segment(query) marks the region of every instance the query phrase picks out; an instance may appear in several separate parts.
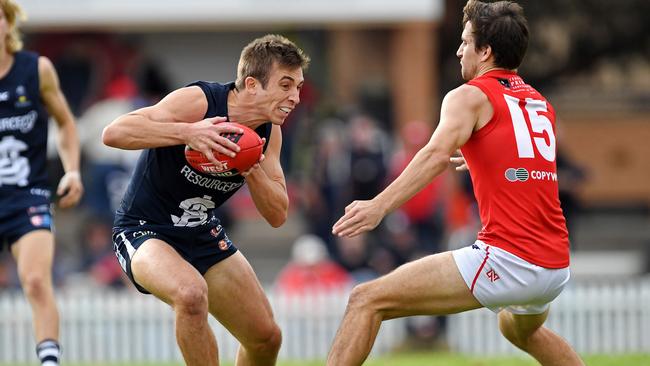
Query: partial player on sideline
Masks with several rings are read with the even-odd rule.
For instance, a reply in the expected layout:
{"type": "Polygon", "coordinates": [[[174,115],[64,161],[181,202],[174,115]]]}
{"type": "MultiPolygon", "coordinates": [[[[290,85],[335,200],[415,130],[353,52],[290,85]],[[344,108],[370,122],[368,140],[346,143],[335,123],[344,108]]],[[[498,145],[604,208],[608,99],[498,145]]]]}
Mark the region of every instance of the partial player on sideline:
{"type": "Polygon", "coordinates": [[[56,193],[59,197],[58,206],[62,208],[75,207],[84,192],[79,170],[80,164],[80,148],[74,118],[61,90],[57,73],[52,63],[48,58],[29,51],[24,51],[17,24],[23,17],[23,12],[17,3],[12,0],[0,0],[0,250],[7,245],[16,261],[18,275],[24,293],[31,307],[37,355],[42,365],[59,366],[60,349],[59,342],[59,315],[53,289],[52,272],[55,248],[51,207],[52,193],[49,186],[47,167],[48,122],[51,115],[56,122],[57,130],[57,148],[65,173],[59,183],[56,193]]]}
{"type": "Polygon", "coordinates": [[[528,42],[528,27],[521,6],[509,1],[487,3],[469,0],[464,9],[463,30],[457,55],[460,60],[462,77],[469,82],[447,93],[442,103],[440,122],[427,145],[420,150],[399,177],[371,201],[355,201],[346,207],[345,214],[333,227],[333,233],[340,236],[353,236],[374,229],[385,215],[399,207],[448,167],[451,155],[460,147],[469,168],[483,226],[475,243],[459,250],[432,255],[403,265],[388,275],[358,286],[352,291],[342,324],[337,333],[326,364],[333,366],[361,365],[369,354],[382,321],[405,316],[449,314],[485,307],[497,312],[501,333],[515,345],[533,356],[543,365],[571,366],[584,364],[565,340],[542,325],[548,314],[550,302],[558,296],[569,279],[569,246],[568,235],[558,196],[556,169],[555,111],[546,99],[519,76],[516,71],[524,56],[528,42]]]}
{"type": "Polygon", "coordinates": [[[277,35],[268,35],[254,40],[243,49],[239,62],[236,82],[223,84],[200,81],[172,92],[155,105],[137,110],[117,118],[104,129],[103,138],[104,144],[123,149],[144,149],[116,216],[113,237],[115,251],[121,266],[139,291],[152,294],[173,307],[176,318],[176,338],[187,365],[218,366],[218,353],[215,337],[208,324],[208,311],[235,336],[240,343],[236,365],[274,365],[281,343],[281,332],[273,317],[271,307],[251,266],[230,240],[214,211],[246,183],[256,207],[271,226],[278,227],[285,222],[289,205],[284,174],[280,162],[282,136],[280,127],[300,100],[299,93],[304,81],[303,70],[308,66],[309,58],[288,39],[277,35]],[[220,134],[243,132],[235,125],[222,122],[226,120],[236,122],[252,129],[266,140],[265,151],[258,164],[243,174],[222,176],[205,174],[191,168],[185,158],[184,151],[186,145],[205,154],[220,169],[220,163],[213,157],[213,150],[234,157],[240,147],[220,134]]]}

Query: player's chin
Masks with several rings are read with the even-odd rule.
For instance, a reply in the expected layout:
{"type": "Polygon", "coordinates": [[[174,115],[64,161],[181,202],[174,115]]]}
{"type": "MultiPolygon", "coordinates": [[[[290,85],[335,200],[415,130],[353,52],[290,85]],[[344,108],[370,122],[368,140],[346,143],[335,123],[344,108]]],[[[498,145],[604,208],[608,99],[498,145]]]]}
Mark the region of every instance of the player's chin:
{"type": "Polygon", "coordinates": [[[282,114],[275,115],[271,120],[272,123],[276,125],[280,125],[281,126],[285,121],[289,114],[282,113],[282,114]]]}

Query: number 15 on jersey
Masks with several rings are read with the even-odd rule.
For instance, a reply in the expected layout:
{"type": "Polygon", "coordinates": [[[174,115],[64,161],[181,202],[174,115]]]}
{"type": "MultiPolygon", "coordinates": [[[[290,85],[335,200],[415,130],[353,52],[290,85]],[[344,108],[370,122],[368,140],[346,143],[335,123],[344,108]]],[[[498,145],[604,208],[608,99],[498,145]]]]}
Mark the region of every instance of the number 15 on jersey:
{"type": "Polygon", "coordinates": [[[526,98],[523,107],[520,103],[521,99],[508,95],[503,95],[508,106],[513,125],[519,158],[535,158],[535,152],[533,148],[533,142],[540,155],[546,160],[550,162],[555,161],[556,155],[556,141],[551,121],[544,115],[539,113],[549,112],[545,101],[526,98]],[[548,144],[544,137],[531,137],[531,132],[538,134],[546,134],[548,137],[548,144]],[[525,110],[530,121],[531,129],[529,129],[525,119],[524,112],[525,110]]]}

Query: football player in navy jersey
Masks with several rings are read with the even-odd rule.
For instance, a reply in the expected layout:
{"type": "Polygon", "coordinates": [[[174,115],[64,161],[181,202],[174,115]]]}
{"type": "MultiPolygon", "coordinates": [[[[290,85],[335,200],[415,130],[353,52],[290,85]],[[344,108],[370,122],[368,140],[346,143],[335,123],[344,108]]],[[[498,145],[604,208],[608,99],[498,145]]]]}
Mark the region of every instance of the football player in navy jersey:
{"type": "Polygon", "coordinates": [[[240,365],[274,365],[281,343],[281,332],[273,317],[271,307],[251,266],[230,240],[215,211],[244,184],[248,186],[256,208],[271,226],[278,227],[285,222],[289,205],[284,174],[279,160],[282,141],[281,126],[288,115],[300,102],[299,93],[304,81],[303,70],[308,66],[309,58],[288,39],[277,35],[268,35],[254,40],[243,49],[239,62],[236,81],[227,84],[199,81],[174,91],[154,105],[120,116],[108,125],[103,132],[103,142],[107,145],[123,149],[143,149],[132,178],[116,215],[113,239],[116,255],[124,271],[140,292],[152,294],[172,306],[176,317],[176,338],[187,365],[218,365],[218,354],[216,340],[208,324],[208,312],[222,323],[240,342],[236,363],[240,365]],[[265,140],[264,153],[257,165],[239,175],[220,176],[201,173],[190,166],[184,156],[185,145],[202,152],[218,166],[213,151],[235,156],[239,147],[220,134],[225,133],[242,133],[241,129],[223,121],[236,122],[251,128],[265,140]]]}
{"type": "Polygon", "coordinates": [[[49,114],[57,123],[58,150],[65,172],[58,186],[56,194],[60,196],[59,206],[65,209],[78,203],[83,192],[79,170],[80,152],[74,119],[59,85],[58,76],[50,60],[31,52],[23,51],[17,24],[23,16],[21,8],[12,0],[0,0],[0,249],[9,247],[17,263],[18,274],[24,293],[32,308],[33,325],[37,344],[37,354],[43,365],[57,366],[59,357],[59,317],[54,295],[51,275],[54,252],[54,241],[50,208],[51,193],[49,188],[46,167],[46,154],[49,114]]]}

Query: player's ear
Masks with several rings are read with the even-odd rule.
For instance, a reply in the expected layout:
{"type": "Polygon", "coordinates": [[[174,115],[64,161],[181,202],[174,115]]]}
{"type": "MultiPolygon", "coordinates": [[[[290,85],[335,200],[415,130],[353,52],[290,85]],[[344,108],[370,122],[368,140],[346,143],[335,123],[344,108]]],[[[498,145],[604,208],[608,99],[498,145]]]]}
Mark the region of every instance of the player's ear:
{"type": "Polygon", "coordinates": [[[251,76],[249,76],[245,78],[244,83],[245,89],[249,92],[253,94],[255,94],[256,93],[256,89],[259,84],[259,81],[255,78],[251,76]]]}
{"type": "Polygon", "coordinates": [[[484,62],[486,61],[493,55],[492,50],[490,45],[487,45],[481,49],[480,52],[481,56],[480,60],[484,62]]]}

